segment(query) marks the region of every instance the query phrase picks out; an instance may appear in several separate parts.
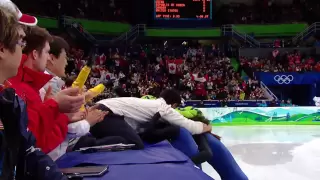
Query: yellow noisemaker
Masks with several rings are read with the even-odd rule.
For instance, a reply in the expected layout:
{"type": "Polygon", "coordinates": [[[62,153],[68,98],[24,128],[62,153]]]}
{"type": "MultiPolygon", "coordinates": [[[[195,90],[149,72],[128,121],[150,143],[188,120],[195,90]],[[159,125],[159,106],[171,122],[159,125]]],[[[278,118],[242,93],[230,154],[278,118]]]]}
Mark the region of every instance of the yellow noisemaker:
{"type": "Polygon", "coordinates": [[[88,90],[88,92],[92,93],[92,97],[91,95],[90,98],[86,99],[86,103],[93,99],[95,97],[99,95],[105,90],[105,86],[102,84],[100,84],[96,86],[95,87],[88,90]]]}
{"type": "MultiPolygon", "coordinates": [[[[105,89],[105,86],[102,84],[100,84],[96,86],[95,87],[88,90],[89,93],[90,91],[91,95],[90,97],[85,99],[86,103],[87,103],[95,97],[102,93],[105,89]]],[[[80,110],[83,111],[85,110],[85,106],[83,106],[85,105],[81,106],[80,110]]]]}
{"type": "MultiPolygon", "coordinates": [[[[84,85],[91,71],[91,68],[88,66],[84,66],[81,70],[75,81],[73,82],[72,87],[74,87],[75,89],[75,87],[79,88],[80,92],[79,93],[81,94],[83,90],[84,85]]],[[[83,104],[80,109],[82,111],[86,110],[85,109],[85,107],[83,104]]]]}
{"type": "Polygon", "coordinates": [[[81,92],[87,79],[91,71],[91,68],[87,66],[84,66],[81,70],[75,81],[73,82],[72,87],[78,87],[80,90],[81,92]]]}

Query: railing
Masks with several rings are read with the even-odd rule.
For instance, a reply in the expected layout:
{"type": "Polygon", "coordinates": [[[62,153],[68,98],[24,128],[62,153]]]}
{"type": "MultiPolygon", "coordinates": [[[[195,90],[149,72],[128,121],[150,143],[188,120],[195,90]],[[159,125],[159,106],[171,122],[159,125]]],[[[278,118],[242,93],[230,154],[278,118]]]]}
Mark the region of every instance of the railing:
{"type": "Polygon", "coordinates": [[[242,33],[238,31],[234,28],[234,25],[225,25],[223,26],[222,27],[222,35],[224,36],[228,36],[230,35],[236,39],[241,39],[246,43],[247,43],[252,47],[260,47],[260,42],[256,40],[252,37],[251,36],[244,33],[242,33]]]}
{"type": "Polygon", "coordinates": [[[307,36],[308,37],[313,34],[319,30],[320,30],[320,24],[319,22],[315,22],[317,23],[314,23],[306,28],[306,29],[299,33],[294,37],[292,38],[292,42],[295,44],[299,42],[300,40],[304,40],[307,36]]]}
{"type": "Polygon", "coordinates": [[[80,32],[79,26],[80,28],[80,24],[76,22],[73,22],[72,19],[71,19],[64,17],[62,22],[64,27],[66,28],[71,27],[75,29],[85,37],[91,42],[95,44],[97,43],[101,44],[118,43],[122,43],[125,41],[127,44],[128,42],[132,43],[138,36],[146,34],[145,33],[146,29],[146,25],[144,24],[138,24],[130,29],[129,31],[124,33],[117,37],[111,40],[103,40],[101,41],[94,38],[96,37],[93,36],[82,27],[80,32]]]}
{"type": "Polygon", "coordinates": [[[74,22],[73,20],[66,17],[64,17],[63,20],[63,24],[64,28],[72,28],[74,29],[89,41],[94,44],[98,41],[87,31],[82,27],[80,26],[82,25],[77,22],[74,22]]]}
{"type": "Polygon", "coordinates": [[[75,27],[76,30],[90,41],[92,42],[96,42],[97,40],[91,35],[92,34],[87,31],[82,27],[80,28],[82,29],[81,32],[79,28],[78,27],[79,25],[82,26],[78,23],[73,23],[72,26],[75,27]]]}
{"type": "Polygon", "coordinates": [[[124,40],[127,44],[130,40],[131,44],[138,36],[146,34],[145,33],[146,29],[146,25],[144,24],[138,24],[132,28],[127,32],[124,33],[118,37],[112,40],[111,42],[114,43],[124,42],[124,40]]]}
{"type": "Polygon", "coordinates": [[[277,100],[278,102],[278,99],[276,95],[274,95],[274,93],[262,82],[260,82],[260,85],[261,87],[264,91],[265,96],[268,97],[269,100],[277,100]]]}

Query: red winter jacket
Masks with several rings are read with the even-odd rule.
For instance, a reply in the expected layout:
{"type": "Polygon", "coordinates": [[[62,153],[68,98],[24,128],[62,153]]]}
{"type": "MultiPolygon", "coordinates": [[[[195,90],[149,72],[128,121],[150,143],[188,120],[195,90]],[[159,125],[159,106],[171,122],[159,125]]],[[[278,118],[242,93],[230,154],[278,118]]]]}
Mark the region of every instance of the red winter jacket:
{"type": "Polygon", "coordinates": [[[27,105],[28,119],[28,128],[33,134],[36,138],[37,143],[37,147],[41,148],[43,152],[48,153],[54,149],[65,140],[67,134],[68,118],[65,114],[59,112],[58,105],[56,101],[52,99],[42,102],[41,98],[39,94],[39,90],[52,78],[52,76],[41,72],[37,72],[27,67],[23,67],[24,62],[26,61],[27,57],[24,55],[21,62],[17,76],[9,80],[19,96],[26,101],[27,105]]]}

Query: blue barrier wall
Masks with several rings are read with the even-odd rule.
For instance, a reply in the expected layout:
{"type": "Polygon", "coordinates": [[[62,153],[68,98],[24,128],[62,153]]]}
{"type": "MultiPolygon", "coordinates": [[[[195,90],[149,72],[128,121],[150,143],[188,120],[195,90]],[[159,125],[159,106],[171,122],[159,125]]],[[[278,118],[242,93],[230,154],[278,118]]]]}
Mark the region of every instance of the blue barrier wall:
{"type": "MultiPolygon", "coordinates": [[[[225,102],[221,101],[213,100],[202,101],[198,100],[190,100],[192,101],[187,101],[185,102],[185,106],[189,106],[206,108],[219,107],[255,107],[259,107],[264,102],[261,100],[257,100],[239,101],[229,101],[225,102]]],[[[280,102],[276,102],[275,106],[280,106],[280,102]]],[[[269,101],[264,101],[268,104],[266,105],[270,105],[271,102],[269,101]]]]}
{"type": "Polygon", "coordinates": [[[296,124],[320,124],[320,107],[314,107],[316,106],[312,107],[237,107],[215,108],[199,108],[207,119],[214,123],[239,123],[260,124],[264,123],[265,124],[280,123],[287,124],[285,123],[296,124]]]}
{"type": "Polygon", "coordinates": [[[278,98],[282,98],[285,99],[287,95],[296,104],[306,106],[312,105],[312,98],[315,96],[319,96],[320,90],[320,73],[314,72],[304,72],[298,73],[294,72],[280,73],[258,72],[255,72],[255,76],[266,85],[268,86],[273,93],[277,95],[278,98]]]}
{"type": "Polygon", "coordinates": [[[276,73],[260,72],[256,72],[255,74],[258,80],[262,81],[265,85],[269,86],[286,85],[310,85],[315,83],[320,82],[320,73],[311,72],[299,73],[291,72],[293,73],[276,73]]]}

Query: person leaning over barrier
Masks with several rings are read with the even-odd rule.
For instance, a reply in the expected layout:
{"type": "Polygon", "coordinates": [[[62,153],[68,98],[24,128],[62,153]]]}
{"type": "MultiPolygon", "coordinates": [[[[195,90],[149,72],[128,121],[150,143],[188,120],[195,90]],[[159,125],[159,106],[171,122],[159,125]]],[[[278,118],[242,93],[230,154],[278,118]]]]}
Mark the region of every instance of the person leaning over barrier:
{"type": "Polygon", "coordinates": [[[219,174],[223,180],[247,180],[247,177],[238,165],[230,152],[219,139],[221,138],[211,135],[212,126],[205,121],[201,122],[191,120],[186,118],[173,108],[178,107],[181,103],[180,93],[171,89],[166,89],[160,93],[160,98],[153,100],[128,97],[106,99],[96,102],[104,108],[109,109],[110,113],[123,117],[124,119],[113,117],[109,115],[101,122],[92,127],[90,132],[94,136],[99,137],[115,135],[124,137],[126,139],[139,145],[139,139],[136,134],[141,134],[150,128],[149,124],[153,124],[153,118],[158,112],[160,122],[166,122],[172,125],[180,127],[178,133],[171,133],[176,137],[173,137],[171,143],[174,147],[182,152],[189,157],[193,157],[199,153],[199,148],[192,135],[201,134],[206,138],[209,147],[213,155],[207,161],[219,174]]]}
{"type": "Polygon", "coordinates": [[[27,121],[26,105],[23,100],[16,95],[14,89],[10,88],[10,84],[5,80],[16,75],[17,74],[22,54],[22,50],[25,45],[24,39],[24,32],[20,30],[20,26],[16,15],[7,9],[0,6],[0,119],[4,127],[4,137],[1,145],[4,152],[4,156],[1,176],[0,179],[10,180],[14,179],[19,180],[40,180],[44,179],[53,180],[66,180],[67,178],[60,172],[55,164],[50,157],[45,154],[35,147],[35,139],[30,131],[27,128],[28,119],[27,121]]]}
{"type": "Polygon", "coordinates": [[[169,90],[165,90],[166,97],[162,97],[158,99],[154,100],[149,100],[131,97],[126,97],[105,99],[97,102],[102,110],[105,110],[111,112],[105,118],[104,120],[92,127],[90,131],[92,135],[98,139],[109,136],[120,136],[127,140],[127,144],[128,143],[136,144],[136,148],[144,148],[143,143],[140,138],[138,134],[143,133],[148,126],[148,124],[152,123],[152,119],[156,113],[160,114],[162,120],[174,125],[187,129],[190,133],[195,134],[201,134],[207,132],[211,132],[212,126],[205,124],[201,122],[196,122],[191,120],[184,117],[175,110],[176,106],[180,104],[181,100],[180,96],[174,96],[174,93],[171,97],[172,92],[169,90]]]}

